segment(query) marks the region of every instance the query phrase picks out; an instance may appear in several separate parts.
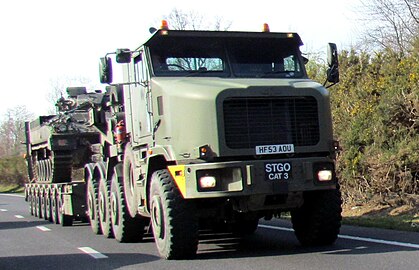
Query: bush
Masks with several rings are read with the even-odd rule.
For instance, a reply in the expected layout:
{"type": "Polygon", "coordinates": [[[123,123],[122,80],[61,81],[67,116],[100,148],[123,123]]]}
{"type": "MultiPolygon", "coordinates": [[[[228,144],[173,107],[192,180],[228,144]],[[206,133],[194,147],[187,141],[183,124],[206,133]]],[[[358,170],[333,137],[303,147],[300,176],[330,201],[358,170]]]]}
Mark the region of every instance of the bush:
{"type": "Polygon", "coordinates": [[[377,194],[384,198],[390,196],[400,196],[419,193],[419,66],[418,55],[418,46],[408,55],[399,55],[389,49],[371,56],[365,53],[343,51],[340,56],[341,83],[331,90],[335,134],[340,142],[343,150],[338,156],[337,163],[338,172],[342,181],[343,190],[346,197],[367,200],[377,194]]]}
{"type": "Polygon", "coordinates": [[[23,186],[27,180],[27,169],[25,160],[19,156],[14,157],[6,157],[0,158],[0,184],[5,185],[14,185],[23,186]]]}

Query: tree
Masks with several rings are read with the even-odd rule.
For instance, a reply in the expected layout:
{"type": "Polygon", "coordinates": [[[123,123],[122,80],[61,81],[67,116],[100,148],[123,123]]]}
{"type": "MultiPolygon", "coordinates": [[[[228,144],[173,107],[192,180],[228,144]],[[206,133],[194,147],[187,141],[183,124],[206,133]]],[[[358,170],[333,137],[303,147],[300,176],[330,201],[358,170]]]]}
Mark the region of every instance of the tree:
{"type": "Polygon", "coordinates": [[[394,50],[402,55],[411,50],[413,45],[412,43],[419,34],[419,2],[416,0],[371,0],[367,1],[362,1],[362,4],[365,9],[362,13],[367,23],[365,34],[366,43],[369,47],[372,44],[382,49],[390,49],[394,50]]]}
{"type": "Polygon", "coordinates": [[[176,30],[198,30],[211,29],[219,31],[224,31],[228,30],[231,26],[231,21],[226,21],[221,17],[216,17],[214,22],[210,22],[205,20],[203,15],[195,11],[185,11],[175,8],[165,18],[168,22],[170,28],[176,30]]]}
{"type": "Polygon", "coordinates": [[[0,124],[0,142],[1,140],[0,149],[0,156],[15,156],[21,154],[23,150],[22,148],[22,144],[25,140],[24,122],[30,120],[33,116],[33,114],[29,112],[25,106],[17,106],[7,111],[4,117],[5,120],[0,124]]]}
{"type": "MultiPolygon", "coordinates": [[[[211,29],[219,31],[224,31],[228,30],[231,25],[231,22],[226,22],[220,17],[216,17],[214,22],[209,22],[205,20],[203,15],[197,12],[193,11],[186,12],[175,8],[171,12],[168,16],[165,17],[165,20],[167,20],[170,28],[177,30],[204,30],[211,29]]],[[[211,69],[221,69],[222,63],[218,59],[200,58],[186,58],[182,58],[170,59],[167,64],[171,65],[176,66],[182,70],[200,70],[200,68],[211,69]]]]}

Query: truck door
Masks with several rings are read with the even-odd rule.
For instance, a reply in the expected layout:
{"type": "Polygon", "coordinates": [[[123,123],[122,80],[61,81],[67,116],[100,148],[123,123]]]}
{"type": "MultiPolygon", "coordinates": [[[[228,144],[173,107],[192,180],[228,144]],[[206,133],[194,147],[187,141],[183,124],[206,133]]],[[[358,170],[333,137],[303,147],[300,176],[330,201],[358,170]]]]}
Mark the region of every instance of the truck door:
{"type": "Polygon", "coordinates": [[[151,94],[149,84],[149,77],[147,67],[144,60],[143,52],[139,52],[138,56],[134,56],[134,60],[131,64],[129,95],[130,95],[131,123],[132,131],[131,129],[132,142],[136,144],[143,144],[144,138],[152,135],[152,123],[151,100],[151,94]]]}

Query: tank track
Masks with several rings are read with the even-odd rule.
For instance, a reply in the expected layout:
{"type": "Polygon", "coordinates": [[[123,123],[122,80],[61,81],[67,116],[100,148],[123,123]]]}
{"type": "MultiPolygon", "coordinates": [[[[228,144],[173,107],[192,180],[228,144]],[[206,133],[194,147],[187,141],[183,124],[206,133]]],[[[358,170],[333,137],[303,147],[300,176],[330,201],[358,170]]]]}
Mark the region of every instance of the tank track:
{"type": "Polygon", "coordinates": [[[47,183],[56,183],[71,182],[72,175],[73,159],[71,152],[65,151],[59,151],[54,153],[47,159],[39,160],[35,162],[36,166],[35,167],[36,174],[38,182],[47,183]]]}

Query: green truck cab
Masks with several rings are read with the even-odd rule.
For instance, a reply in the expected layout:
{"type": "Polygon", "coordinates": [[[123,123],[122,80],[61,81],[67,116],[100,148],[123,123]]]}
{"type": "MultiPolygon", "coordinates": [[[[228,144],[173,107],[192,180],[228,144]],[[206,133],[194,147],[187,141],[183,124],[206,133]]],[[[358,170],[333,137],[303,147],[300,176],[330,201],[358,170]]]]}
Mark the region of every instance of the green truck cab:
{"type": "MultiPolygon", "coordinates": [[[[205,227],[230,231],[242,235],[252,233],[256,230],[260,218],[269,219],[290,211],[296,236],[303,245],[320,245],[334,243],[339,232],[341,217],[341,198],[334,162],[337,145],[333,137],[329,92],[324,86],[309,79],[305,69],[306,60],[299,50],[302,42],[297,33],[201,31],[171,30],[164,28],[155,32],[148,41],[135,50],[121,49],[101,59],[101,82],[110,84],[111,99],[119,106],[115,111],[124,127],[123,135],[117,144],[109,146],[109,157],[118,159],[113,163],[121,191],[116,187],[110,190],[110,208],[114,219],[118,216],[128,216],[123,220],[127,225],[128,219],[151,220],[152,229],[160,255],[168,259],[188,258],[197,252],[199,228],[205,227]],[[112,84],[112,54],[123,67],[123,83],[112,84]]],[[[339,81],[336,45],[329,44],[329,67],[327,80],[333,84],[339,81]]],[[[118,227],[120,236],[130,234],[128,225],[118,227]]]]}

